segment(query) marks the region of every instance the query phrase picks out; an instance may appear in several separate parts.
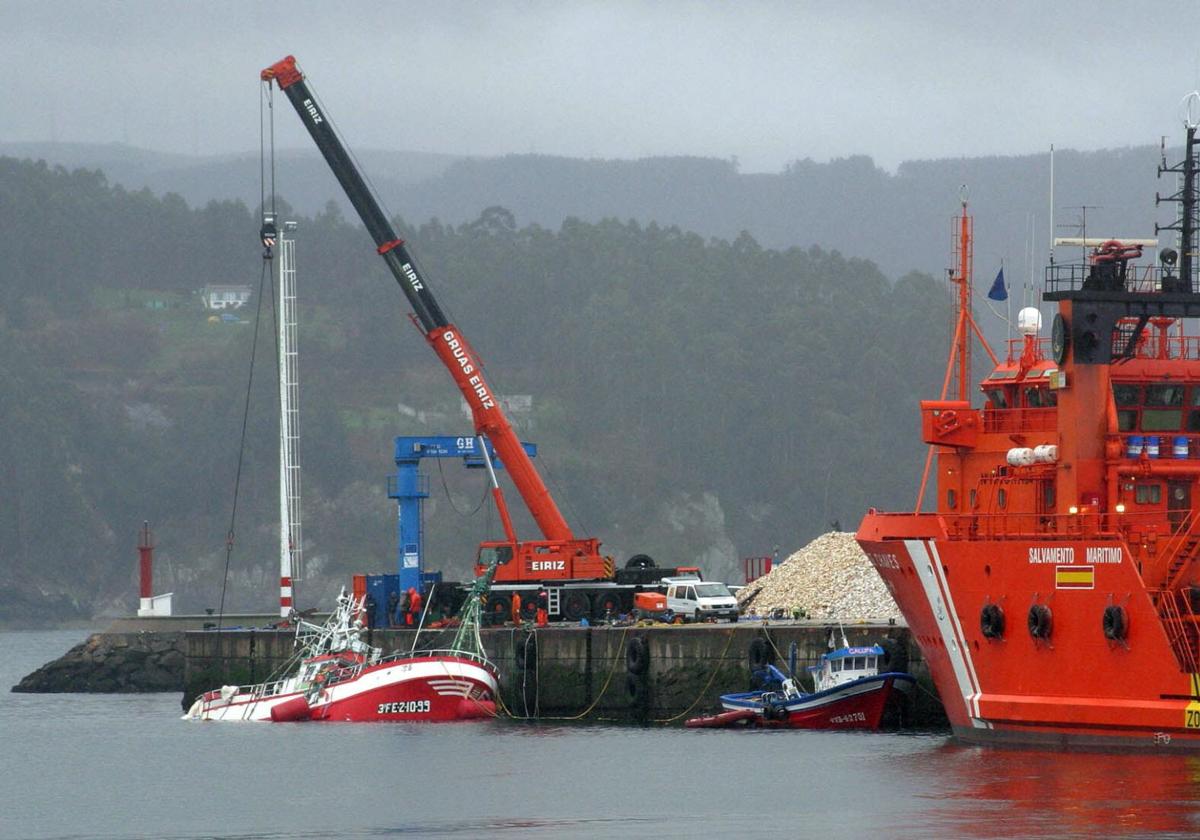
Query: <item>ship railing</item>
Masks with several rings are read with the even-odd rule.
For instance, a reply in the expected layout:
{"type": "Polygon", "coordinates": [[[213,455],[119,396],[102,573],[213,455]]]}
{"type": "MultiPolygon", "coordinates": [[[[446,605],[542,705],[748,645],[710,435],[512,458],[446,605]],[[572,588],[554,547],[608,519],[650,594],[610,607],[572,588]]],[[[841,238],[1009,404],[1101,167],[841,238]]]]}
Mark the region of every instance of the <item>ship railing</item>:
{"type": "Polygon", "coordinates": [[[1149,594],[1157,605],[1158,612],[1177,662],[1182,672],[1193,674],[1200,672],[1200,629],[1196,624],[1200,621],[1192,595],[1188,592],[1177,590],[1150,590],[1149,594]]]}
{"type": "Polygon", "coordinates": [[[403,659],[439,657],[452,657],[466,659],[488,667],[492,667],[492,663],[486,656],[467,651],[448,648],[432,648],[418,650],[393,653],[381,659],[378,664],[388,663],[403,659]]]}
{"type": "Polygon", "coordinates": [[[1159,293],[1165,291],[1197,291],[1193,284],[1171,273],[1164,274],[1159,266],[1140,266],[1115,264],[1097,265],[1086,263],[1056,263],[1045,268],[1045,290],[1050,293],[1080,291],[1099,286],[1108,291],[1119,290],[1135,293],[1159,293]]]}
{"type": "Polygon", "coordinates": [[[1139,543],[1151,536],[1157,541],[1159,534],[1168,534],[1169,527],[1162,511],[1144,512],[1101,512],[1091,506],[1083,506],[1076,513],[994,512],[942,513],[948,534],[953,539],[1004,539],[1059,540],[1083,537],[1131,540],[1131,535],[1135,535],[1139,543]]]}
{"type": "MultiPolygon", "coordinates": [[[[1009,338],[1007,342],[1007,364],[1016,364],[1024,354],[1025,344],[1025,338],[1009,338]]],[[[1039,360],[1052,358],[1052,342],[1050,338],[1038,338],[1037,343],[1037,356],[1039,360]]]]}
{"type": "MultiPolygon", "coordinates": [[[[235,686],[235,696],[240,699],[248,696],[252,700],[260,700],[280,694],[286,680],[277,680],[269,682],[241,685],[235,686]]],[[[219,689],[211,693],[219,693],[219,689]]]]}
{"type": "Polygon", "coordinates": [[[990,408],[983,411],[983,432],[988,433],[1004,433],[1009,434],[1022,433],[1053,432],[1057,431],[1057,408],[1021,408],[999,409],[990,408]]]}

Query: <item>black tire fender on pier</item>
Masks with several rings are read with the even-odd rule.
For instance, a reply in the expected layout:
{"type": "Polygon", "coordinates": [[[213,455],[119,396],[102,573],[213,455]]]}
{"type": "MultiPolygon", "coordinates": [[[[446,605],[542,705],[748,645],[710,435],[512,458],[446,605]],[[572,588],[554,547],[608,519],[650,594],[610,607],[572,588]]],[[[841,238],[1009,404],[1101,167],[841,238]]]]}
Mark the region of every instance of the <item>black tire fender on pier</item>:
{"type": "Polygon", "coordinates": [[[627,671],[631,674],[643,675],[648,672],[650,661],[648,645],[644,637],[640,636],[631,636],[626,643],[626,663],[627,671]]]}
{"type": "Polygon", "coordinates": [[[980,616],[980,628],[984,637],[990,639],[999,639],[1003,637],[1005,628],[1005,616],[1003,610],[998,604],[988,603],[983,606],[980,616]]]}
{"type": "Polygon", "coordinates": [[[773,661],[773,651],[767,640],[760,635],[751,641],[748,650],[749,663],[751,671],[756,671],[760,670],[773,661]]]}
{"type": "Polygon", "coordinates": [[[881,658],[881,664],[885,672],[907,673],[909,664],[908,648],[905,641],[888,637],[884,637],[879,643],[884,652],[881,658]]]}
{"type": "Polygon", "coordinates": [[[1052,613],[1050,607],[1044,604],[1035,604],[1030,607],[1027,619],[1029,634],[1035,639],[1044,640],[1049,639],[1052,633],[1053,626],[1052,613]]]}
{"type": "Polygon", "coordinates": [[[1128,616],[1124,607],[1117,605],[1110,605],[1103,611],[1102,626],[1105,637],[1110,640],[1117,641],[1125,641],[1128,631],[1128,616]]]}
{"type": "Polygon", "coordinates": [[[626,678],[626,693],[630,706],[637,709],[644,709],[649,704],[649,684],[647,679],[643,674],[629,673],[626,678]]]}

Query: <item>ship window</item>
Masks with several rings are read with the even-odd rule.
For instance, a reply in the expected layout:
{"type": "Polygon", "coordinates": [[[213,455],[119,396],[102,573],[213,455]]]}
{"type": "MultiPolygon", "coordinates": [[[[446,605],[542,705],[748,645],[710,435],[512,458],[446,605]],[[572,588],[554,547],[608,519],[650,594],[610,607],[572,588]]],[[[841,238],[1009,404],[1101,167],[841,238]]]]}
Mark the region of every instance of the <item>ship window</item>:
{"type": "Polygon", "coordinates": [[[1159,504],[1161,501],[1161,485],[1155,484],[1137,485],[1135,493],[1135,501],[1139,504],[1159,504]]]}
{"type": "Polygon", "coordinates": [[[946,496],[947,500],[947,507],[951,509],[956,508],[957,498],[955,489],[949,489],[946,496]]]}
{"type": "MultiPolygon", "coordinates": [[[[1131,432],[1135,430],[1137,426],[1137,409],[1121,409],[1117,411],[1118,426],[1118,430],[1124,432],[1131,432]]],[[[1200,416],[1200,411],[1196,413],[1200,416]]]]}
{"type": "Polygon", "coordinates": [[[1114,400],[1118,406],[1137,406],[1140,402],[1140,386],[1136,385],[1113,383],[1113,387],[1114,400]]]}
{"type": "Polygon", "coordinates": [[[1055,502],[1055,485],[1048,483],[1043,486],[1043,506],[1048,511],[1054,508],[1055,502]]]}
{"type": "Polygon", "coordinates": [[[1175,407],[1183,405],[1183,386],[1175,383],[1170,385],[1151,385],[1146,387],[1145,398],[1145,405],[1160,407],[1175,407]]]}
{"type": "Polygon", "coordinates": [[[1042,401],[1044,407],[1057,407],[1057,392],[1053,390],[1046,390],[1042,392],[1042,401]]]}
{"type": "Polygon", "coordinates": [[[1141,425],[1141,431],[1171,431],[1180,429],[1182,421],[1182,411],[1173,409],[1152,409],[1148,408],[1142,410],[1141,425]]]}
{"type": "Polygon", "coordinates": [[[1190,405],[1196,406],[1200,406],[1200,385],[1191,387],[1191,394],[1190,405]]]}
{"type": "MultiPolygon", "coordinates": [[[[1200,431],[1200,410],[1192,410],[1189,414],[1187,427],[1188,431],[1200,431]]],[[[1200,393],[1200,389],[1198,389],[1198,393],[1200,393]]]]}
{"type": "Polygon", "coordinates": [[[1043,393],[1042,389],[1035,387],[1028,387],[1024,389],[1025,406],[1033,408],[1041,408],[1043,403],[1042,398],[1043,393]]]}
{"type": "Polygon", "coordinates": [[[998,388],[996,389],[988,389],[986,392],[988,399],[994,408],[1001,409],[1009,408],[1006,395],[1003,389],[998,388]]]}
{"type": "Polygon", "coordinates": [[[1007,495],[1005,488],[1000,488],[997,493],[997,497],[998,507],[1001,509],[1006,509],[1007,495]]]}
{"type": "Polygon", "coordinates": [[[969,492],[969,501],[971,509],[977,509],[978,507],[977,493],[976,489],[971,489],[969,492]]]}

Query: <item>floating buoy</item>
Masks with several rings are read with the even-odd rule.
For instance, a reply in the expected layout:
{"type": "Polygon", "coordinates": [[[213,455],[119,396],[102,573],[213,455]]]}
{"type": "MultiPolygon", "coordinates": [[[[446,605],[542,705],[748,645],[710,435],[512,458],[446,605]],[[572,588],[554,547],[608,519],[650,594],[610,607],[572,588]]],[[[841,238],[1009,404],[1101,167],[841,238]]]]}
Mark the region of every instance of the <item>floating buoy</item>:
{"type": "Polygon", "coordinates": [[[273,706],[270,712],[271,720],[275,722],[287,722],[308,720],[311,716],[311,708],[305,697],[298,696],[273,706]]]}

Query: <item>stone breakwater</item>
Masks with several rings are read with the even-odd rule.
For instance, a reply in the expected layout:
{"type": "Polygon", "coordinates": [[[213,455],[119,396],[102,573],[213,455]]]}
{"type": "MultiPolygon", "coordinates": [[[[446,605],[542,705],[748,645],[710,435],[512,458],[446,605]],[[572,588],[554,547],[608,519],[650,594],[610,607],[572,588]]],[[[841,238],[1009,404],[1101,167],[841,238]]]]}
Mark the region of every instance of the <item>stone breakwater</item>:
{"type": "Polygon", "coordinates": [[[773,568],[770,573],[755,580],[737,594],[744,615],[752,610],[763,616],[777,609],[790,616],[797,610],[809,619],[849,622],[868,620],[883,622],[902,621],[902,616],[885,584],[850,532],[829,532],[817,538],[773,568]]]}
{"type": "Polygon", "coordinates": [[[73,692],[116,693],[121,692],[167,692],[182,691],[184,683],[185,649],[185,634],[181,632],[95,633],[59,658],[45,665],[23,678],[12,690],[16,692],[46,693],[73,692]]]}

